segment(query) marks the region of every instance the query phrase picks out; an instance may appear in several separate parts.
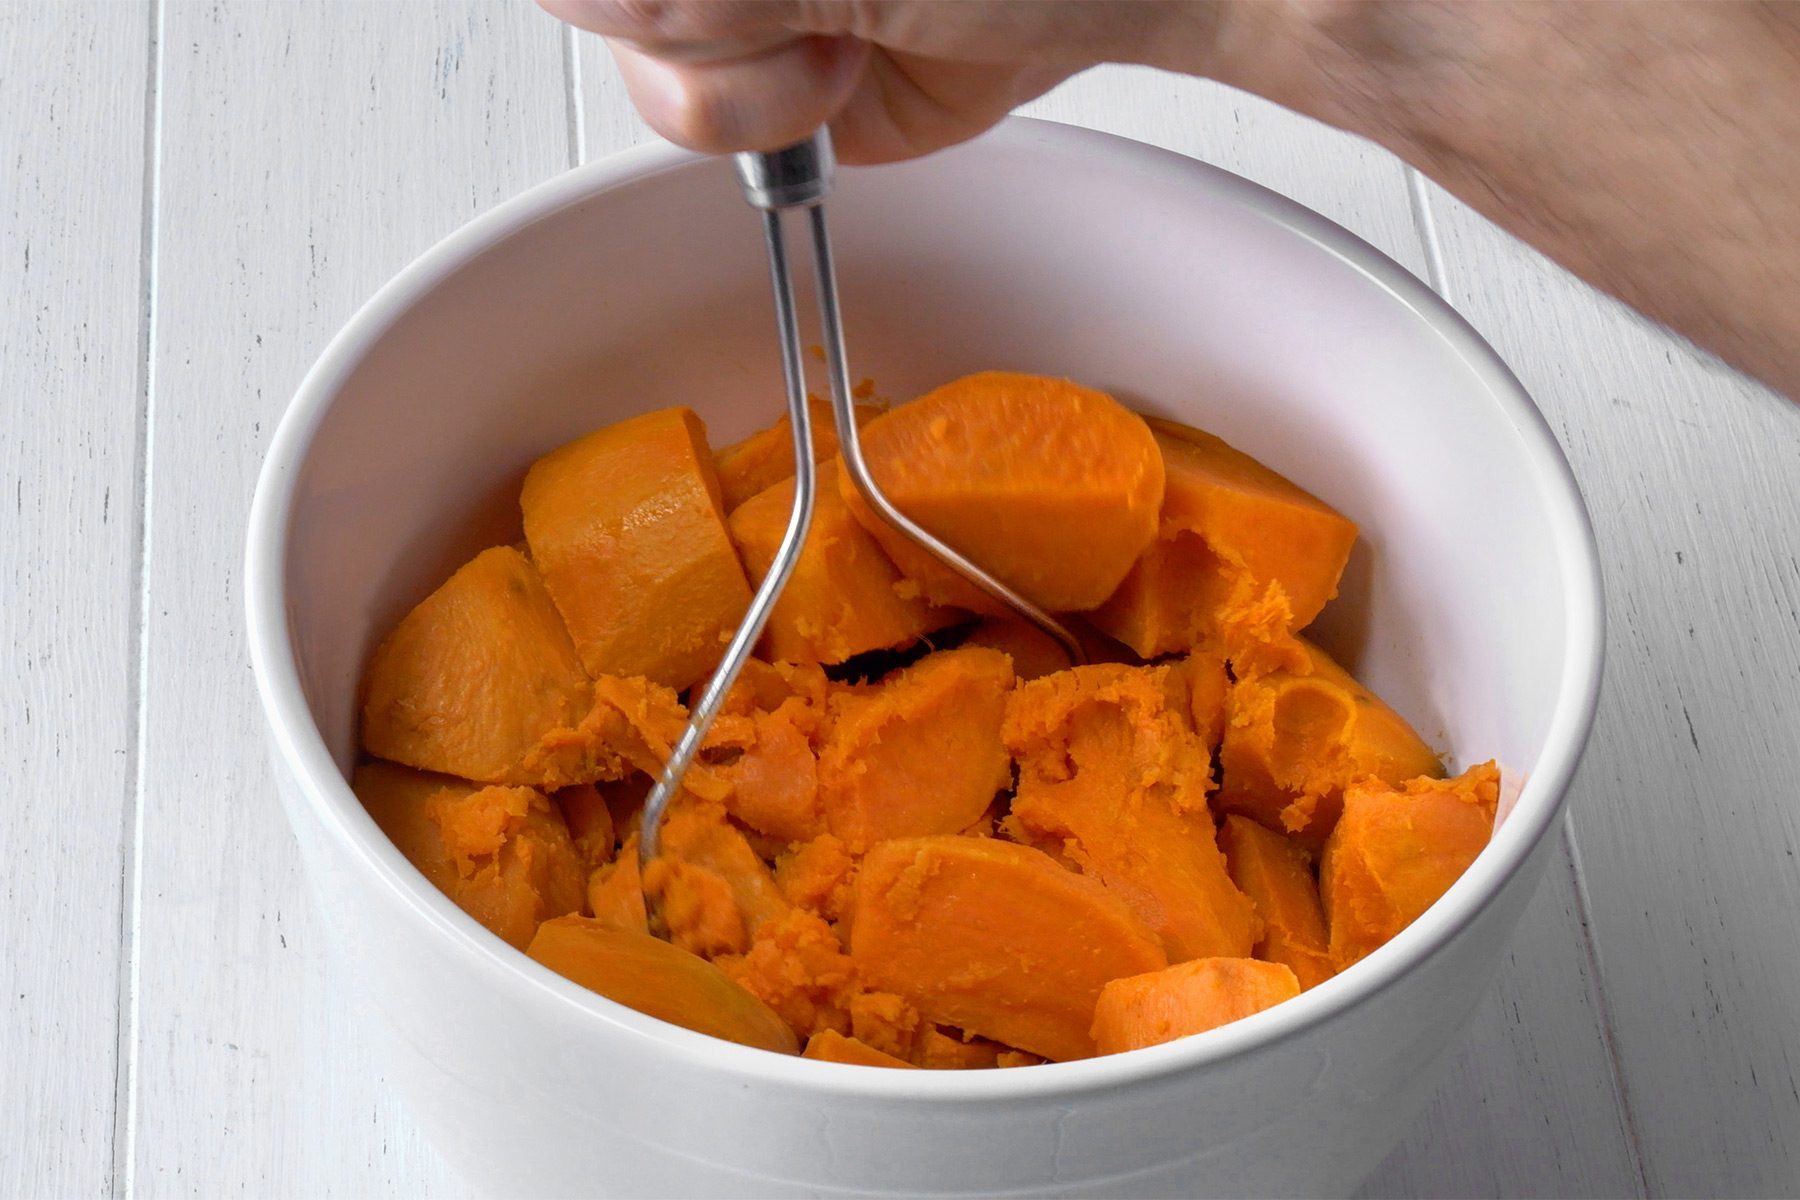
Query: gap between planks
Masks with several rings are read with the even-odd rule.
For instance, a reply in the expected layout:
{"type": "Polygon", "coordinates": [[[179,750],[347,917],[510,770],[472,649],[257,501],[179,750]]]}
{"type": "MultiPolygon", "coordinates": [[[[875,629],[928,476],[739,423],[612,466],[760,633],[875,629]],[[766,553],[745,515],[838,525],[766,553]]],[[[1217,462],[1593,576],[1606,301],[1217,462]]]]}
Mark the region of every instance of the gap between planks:
{"type": "Polygon", "coordinates": [[[155,348],[157,344],[156,295],[159,250],[162,124],[163,24],[164,0],[149,0],[145,7],[147,40],[140,240],[140,287],[141,321],[135,455],[136,463],[134,506],[136,514],[132,583],[138,602],[128,647],[127,705],[133,716],[127,732],[127,755],[130,765],[121,821],[120,850],[121,888],[115,1030],[115,1075],[110,1188],[115,1197],[131,1196],[135,1189],[136,1085],[138,1070],[138,928],[143,882],[139,849],[143,832],[148,658],[146,640],[151,603],[150,578],[153,426],[156,394],[155,348]]]}
{"type": "Polygon", "coordinates": [[[568,137],[569,141],[568,154],[570,169],[586,163],[587,136],[584,93],[581,66],[581,55],[577,38],[577,29],[572,25],[564,24],[561,31],[568,137]]]}
{"type": "Polygon", "coordinates": [[[1582,946],[1593,982],[1597,1017],[1611,1075],[1611,1084],[1626,1136],[1627,1147],[1641,1196],[1650,1196],[1651,1192],[1638,1126],[1627,1088],[1603,968],[1603,961],[1592,927],[1589,890],[1572,819],[1566,807],[1560,821],[1562,842],[1576,904],[1582,946]]]}

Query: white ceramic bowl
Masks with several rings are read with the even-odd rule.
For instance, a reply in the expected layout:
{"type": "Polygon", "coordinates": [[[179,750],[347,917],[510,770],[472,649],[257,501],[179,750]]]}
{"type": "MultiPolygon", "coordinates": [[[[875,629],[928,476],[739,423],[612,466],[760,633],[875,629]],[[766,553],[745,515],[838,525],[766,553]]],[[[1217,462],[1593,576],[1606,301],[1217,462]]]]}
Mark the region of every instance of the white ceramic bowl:
{"type": "Polygon", "coordinates": [[[692,404],[722,445],[773,419],[782,403],[763,248],[727,165],[652,146],[568,173],[483,216],[427,253],[373,298],[322,354],[275,435],[252,510],[247,567],[250,641],[282,792],[316,897],[359,984],[368,1033],[440,1149],[472,1177],[499,1194],[1313,1194],[1353,1189],[1406,1130],[1478,1000],[1538,879],[1595,704],[1602,648],[1600,575],[1583,504],[1552,436],[1514,377],[1475,333],[1413,276],[1330,222],[1228,173],[1133,142],[1053,124],[1015,119],[979,141],[911,164],[842,173],[831,202],[853,371],[900,399],[977,368],[1068,374],[1149,410],[1210,428],[1328,499],[1363,525],[1363,542],[1318,635],[1460,764],[1496,755],[1524,784],[1490,846],[1438,905],[1384,949],[1302,997],[1220,1030],[1129,1055],[1005,1072],[875,1071],[766,1054],[673,1028],[576,987],[502,944],[435,891],[382,836],[344,783],[354,752],[354,689],[366,653],[395,619],[477,549],[517,538],[516,487],[533,457],[589,429],[653,407],[692,404]]]}

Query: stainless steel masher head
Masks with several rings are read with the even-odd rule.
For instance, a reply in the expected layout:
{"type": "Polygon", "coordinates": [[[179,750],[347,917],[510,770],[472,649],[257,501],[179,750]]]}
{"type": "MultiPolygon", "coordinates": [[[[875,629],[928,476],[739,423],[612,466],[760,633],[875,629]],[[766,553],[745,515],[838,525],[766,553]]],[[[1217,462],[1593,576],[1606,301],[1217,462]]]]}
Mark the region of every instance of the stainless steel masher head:
{"type": "Polygon", "coordinates": [[[836,166],[828,132],[822,129],[805,141],[775,152],[736,154],[735,165],[746,200],[762,213],[794,452],[794,494],[789,519],[776,555],[716,669],[692,703],[689,718],[644,806],[639,846],[640,864],[647,867],[660,853],[660,825],[717,712],[748,659],[801,552],[813,514],[816,486],[811,427],[795,301],[782,219],[784,210],[805,208],[810,224],[821,330],[833,414],[841,455],[857,491],[875,513],[937,560],[1055,640],[1075,664],[1086,660],[1078,640],[1049,614],[899,512],[874,480],[863,457],[850,387],[832,255],[823,202],[836,166]]]}

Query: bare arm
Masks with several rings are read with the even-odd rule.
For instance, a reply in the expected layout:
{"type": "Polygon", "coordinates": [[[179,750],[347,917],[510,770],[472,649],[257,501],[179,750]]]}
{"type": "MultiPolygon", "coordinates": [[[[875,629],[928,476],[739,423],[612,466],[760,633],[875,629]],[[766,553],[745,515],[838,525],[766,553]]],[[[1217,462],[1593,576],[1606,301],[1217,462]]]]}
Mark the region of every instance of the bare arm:
{"type": "Polygon", "coordinates": [[[551,11],[609,36],[640,108],[665,136],[705,150],[773,148],[829,120],[848,161],[879,161],[919,154],[976,134],[1015,106],[1098,61],[1131,61],[1216,78],[1384,144],[1508,229],[1587,279],[1793,397],[1800,397],[1800,4],[1728,1],[1567,3],[1506,0],[1065,0],[1050,3],[995,0],[672,0],[540,0],[551,11]]]}
{"type": "Polygon", "coordinates": [[[1800,398],[1800,6],[1750,3],[1460,3],[1310,5],[1242,11],[1258,44],[1219,62],[1222,78],[1382,143],[1494,220],[1578,274],[1788,394],[1800,398]]]}

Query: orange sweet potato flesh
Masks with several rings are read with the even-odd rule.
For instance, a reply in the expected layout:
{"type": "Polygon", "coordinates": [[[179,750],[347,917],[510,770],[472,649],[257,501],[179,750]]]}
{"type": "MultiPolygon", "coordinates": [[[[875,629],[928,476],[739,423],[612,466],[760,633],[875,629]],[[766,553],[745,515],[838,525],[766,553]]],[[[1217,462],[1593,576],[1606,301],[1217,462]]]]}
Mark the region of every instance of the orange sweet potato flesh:
{"type": "Polygon", "coordinates": [[[817,1060],[876,1067],[914,1069],[914,1064],[876,1049],[853,1037],[846,1036],[833,1030],[822,1030],[809,1038],[802,1056],[817,1060]]]}
{"type": "Polygon", "coordinates": [[[611,812],[602,793],[591,784],[581,784],[558,790],[553,797],[561,812],[573,843],[584,864],[591,870],[610,861],[617,842],[616,831],[611,812]]]}
{"type": "Polygon", "coordinates": [[[527,946],[541,920],[580,911],[587,871],[556,807],[534,789],[496,786],[479,787],[379,761],[359,766],[351,785],[377,823],[409,860],[441,891],[488,929],[519,949],[527,946]]]}
{"type": "Polygon", "coordinates": [[[777,859],[774,870],[776,882],[790,902],[827,920],[836,920],[847,914],[857,861],[840,839],[828,834],[822,834],[815,838],[795,845],[777,859]]]}
{"type": "Polygon", "coordinates": [[[831,926],[812,913],[799,909],[792,909],[760,925],[746,954],[720,956],[715,960],[729,976],[776,1011],[801,1038],[828,1028],[842,1031],[852,1023],[852,1011],[863,988],[860,973],[831,926]]]}
{"type": "Polygon", "coordinates": [[[709,673],[748,605],[751,591],[724,524],[719,488],[701,422],[690,409],[678,408],[653,412],[603,428],[543,456],[528,471],[520,498],[529,549],[565,622],[582,661],[591,675],[642,676],[679,690],[709,673]]]}
{"type": "Polygon", "coordinates": [[[1005,653],[1012,661],[1015,676],[1021,682],[1033,680],[1068,668],[1073,664],[1059,643],[1033,625],[1015,618],[989,617],[977,623],[961,643],[964,647],[984,647],[1005,653]]]}
{"type": "MultiPolygon", "coordinates": [[[[724,508],[728,514],[752,497],[793,476],[795,472],[791,424],[785,411],[775,424],[717,452],[714,461],[724,508]]],[[[814,397],[809,397],[814,462],[829,463],[837,455],[839,446],[831,403],[814,397]]],[[[854,408],[859,429],[883,411],[876,405],[857,403],[854,408]]]]}
{"type": "Polygon", "coordinates": [[[1218,836],[1234,883],[1253,900],[1265,930],[1254,951],[1255,957],[1289,967],[1305,991],[1335,974],[1329,953],[1325,920],[1319,893],[1306,852],[1281,836],[1242,816],[1227,815],[1218,836]]]}
{"type": "Polygon", "coordinates": [[[723,803],[733,816],[757,831],[792,842],[804,840],[822,831],[824,818],[819,806],[816,752],[792,706],[785,705],[773,712],[758,711],[747,718],[750,738],[735,760],[715,770],[732,788],[723,803]]]}
{"type": "Polygon", "coordinates": [[[685,800],[673,804],[663,819],[661,856],[647,865],[642,876],[645,894],[658,902],[672,941],[682,948],[702,954],[743,952],[762,924],[784,914],[791,908],[769,869],[718,806],[685,800]]]}
{"type": "Polygon", "coordinates": [[[1098,1053],[1108,1054],[1143,1048],[1222,1026],[1299,995],[1301,988],[1293,972],[1286,965],[1243,958],[1203,958],[1177,964],[1160,971],[1111,981],[1102,991],[1095,1008],[1092,1031],[1098,1053]]]}
{"type": "Polygon", "coordinates": [[[1169,664],[1171,683],[1177,688],[1172,694],[1174,703],[1179,703],[1182,687],[1186,690],[1188,716],[1197,734],[1209,749],[1216,749],[1223,739],[1226,717],[1226,708],[1231,682],[1224,658],[1217,651],[1201,649],[1169,664]]]}
{"type": "Polygon", "coordinates": [[[1058,1061],[1086,1057],[1096,1052],[1089,1030],[1099,989],[1111,979],[1159,969],[1167,963],[1159,941],[1120,900],[1095,881],[1065,870],[1041,851],[996,840],[950,836],[887,840],[868,852],[856,879],[849,953],[870,986],[900,994],[925,1017],[1058,1061]]]}
{"type": "Polygon", "coordinates": [[[587,905],[589,916],[606,927],[621,931],[645,934],[649,933],[648,912],[640,874],[638,835],[634,833],[624,840],[616,857],[611,861],[590,871],[587,886],[587,905]]]}
{"type": "Polygon", "coordinates": [[[1156,538],[1114,594],[1093,615],[1094,624],[1147,657],[1184,650],[1221,639],[1225,610],[1261,597],[1270,582],[1278,583],[1289,604],[1289,629],[1304,628],[1333,596],[1358,532],[1354,524],[1320,500],[1213,435],[1171,422],[1148,418],[1166,468],[1166,485],[1156,538]]]}
{"type": "Polygon", "coordinates": [[[1189,723],[1186,680],[1171,681],[1171,668],[1097,664],[1078,668],[1023,685],[1008,700],[1004,736],[1018,762],[1019,778],[1008,826],[1031,843],[1066,859],[1122,899],[1161,940],[1170,961],[1217,956],[1248,957],[1262,930],[1253,905],[1230,879],[1207,804],[1211,752],[1189,723]]]}
{"type": "Polygon", "coordinates": [[[851,1035],[866,1044],[915,1066],[931,1066],[920,1058],[921,1041],[934,1027],[923,1021],[914,1007],[896,993],[864,990],[852,996],[846,1005],[851,1035]]]}
{"type": "Polygon", "coordinates": [[[751,658],[731,690],[703,746],[703,756],[715,764],[709,768],[728,789],[719,797],[731,816],[757,834],[788,843],[806,841],[824,830],[818,797],[816,751],[821,740],[827,697],[833,686],[815,664],[770,664],[751,658]]]}
{"type": "MultiPolygon", "coordinates": [[[[932,607],[903,585],[899,571],[840,498],[835,475],[827,475],[818,482],[811,529],[786,586],[771,613],[758,651],[768,659],[791,662],[836,664],[867,651],[904,646],[960,618],[957,611],[932,607]]],[[[727,525],[753,582],[760,584],[776,557],[788,523],[795,484],[789,478],[748,499],[732,512],[727,525]]]]}
{"type": "Polygon", "coordinates": [[[1000,652],[977,647],[937,652],[890,676],[872,688],[840,694],[831,700],[830,731],[818,759],[819,798],[828,830],[856,854],[887,838],[958,832],[977,820],[1010,779],[1008,756],[1001,740],[1001,725],[1013,676],[1010,660],[1000,652]]]}
{"type": "Polygon", "coordinates": [[[1372,778],[1351,786],[1344,795],[1343,815],[1326,844],[1320,871],[1321,895],[1330,936],[1330,956],[1341,971],[1391,939],[1426,910],[1461,876],[1491,838],[1498,797],[1499,772],[1491,760],[1449,780],[1415,779],[1397,787],[1372,778]]]}
{"type": "Polygon", "coordinates": [[[618,931],[577,915],[543,922],[527,949],[532,958],[584,987],[637,1010],[688,1029],[778,1053],[795,1054],[800,1047],[790,1028],[770,1009],[728,978],[718,967],[671,944],[646,935],[618,931]]]}
{"type": "MultiPolygon", "coordinates": [[[[640,872],[641,801],[688,718],[678,691],[707,677],[776,550],[791,506],[793,456],[786,421],[712,457],[694,413],[672,408],[602,429],[538,460],[521,495],[527,543],[480,554],[410,613],[370,659],[361,700],[367,764],[354,785],[380,826],[434,884],[490,930],[585,986],[686,1027],[790,1054],[899,1068],[986,1069],[1125,1050],[1214,1027],[1311,988],[1393,936],[1448,888],[1491,835],[1497,779],[1491,764],[1450,782],[1414,730],[1296,631],[1334,594],[1356,528],[1320,501],[1206,433],[1132,415],[1108,396],[1059,379],[995,372],[961,379],[865,425],[871,467],[903,509],[1066,621],[1082,641],[1086,666],[946,573],[867,511],[840,462],[824,478],[806,551],[754,658],[732,687],[663,825],[664,855],[640,872]],[[912,644],[968,614],[981,618],[939,650],[873,683],[834,682],[824,667],[912,644]]],[[[827,411],[815,402],[818,458],[837,451],[827,411]]]]}
{"type": "Polygon", "coordinates": [[[362,735],[365,748],[376,757],[482,782],[537,785],[548,782],[544,770],[530,770],[525,763],[550,731],[575,724],[587,713],[591,692],[589,679],[539,574],[525,557],[510,547],[497,547],[479,554],[404,617],[373,654],[363,684],[362,735]]]}
{"type": "MultiPolygon", "coordinates": [[[[862,431],[861,443],[872,475],[900,511],[1014,588],[1050,611],[1079,611],[1094,608],[1111,595],[1156,534],[1164,477],[1162,456],[1142,419],[1105,394],[1064,380],[1005,372],[986,372],[954,381],[875,419],[862,431]]],[[[1004,616],[994,601],[936,562],[867,508],[839,458],[839,490],[847,504],[903,571],[935,603],[1004,616]]]]}
{"type": "Polygon", "coordinates": [[[1320,849],[1338,818],[1345,786],[1367,775],[1395,784],[1420,775],[1438,776],[1443,772],[1436,756],[1406,721],[1316,647],[1302,639],[1293,639],[1304,655],[1306,672],[1280,670],[1240,679],[1228,693],[1226,730],[1220,752],[1222,778],[1217,800],[1222,809],[1248,816],[1270,828],[1293,835],[1310,850],[1320,849]]]}
{"type": "MultiPolygon", "coordinates": [[[[628,678],[601,675],[592,682],[593,701],[588,713],[575,727],[552,730],[525,760],[526,769],[557,784],[626,778],[634,771],[650,776],[657,775],[686,724],[687,712],[673,690],[640,676],[628,678]]],[[[695,764],[684,777],[684,790],[713,802],[724,797],[729,785],[704,764],[695,764]]]]}

